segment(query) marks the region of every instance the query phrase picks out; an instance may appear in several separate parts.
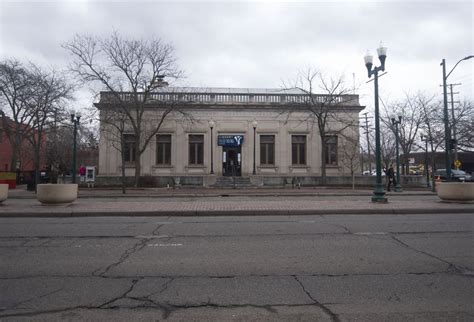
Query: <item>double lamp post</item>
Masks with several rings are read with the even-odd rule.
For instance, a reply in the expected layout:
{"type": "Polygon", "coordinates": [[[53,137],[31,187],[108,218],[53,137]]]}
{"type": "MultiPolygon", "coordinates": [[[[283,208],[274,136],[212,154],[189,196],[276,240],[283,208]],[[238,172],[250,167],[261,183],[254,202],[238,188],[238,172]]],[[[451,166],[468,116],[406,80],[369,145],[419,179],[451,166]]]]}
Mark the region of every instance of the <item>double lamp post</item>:
{"type": "Polygon", "coordinates": [[[402,120],[402,116],[400,114],[397,121],[395,118],[391,118],[392,123],[395,127],[396,143],[396,170],[397,174],[395,186],[395,192],[402,192],[402,188],[400,182],[400,167],[399,146],[399,130],[398,126],[400,125],[402,120]]]}
{"type": "Polygon", "coordinates": [[[385,62],[386,58],[387,48],[381,45],[377,50],[378,57],[380,61],[380,66],[376,67],[373,66],[373,57],[369,53],[364,57],[364,61],[368,71],[368,77],[374,76],[375,98],[375,144],[376,178],[376,182],[373,193],[372,198],[372,202],[382,203],[386,203],[387,199],[385,195],[384,187],[382,183],[381,151],[380,136],[379,102],[378,91],[378,73],[381,71],[385,71],[385,62]]]}

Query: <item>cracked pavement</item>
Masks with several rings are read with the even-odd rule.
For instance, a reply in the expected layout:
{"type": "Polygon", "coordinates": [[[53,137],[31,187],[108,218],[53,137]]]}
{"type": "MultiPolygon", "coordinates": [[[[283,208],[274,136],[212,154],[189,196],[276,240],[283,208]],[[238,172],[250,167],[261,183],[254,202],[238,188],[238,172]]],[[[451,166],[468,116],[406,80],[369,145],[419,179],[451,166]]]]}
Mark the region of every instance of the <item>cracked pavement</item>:
{"type": "Polygon", "coordinates": [[[38,320],[149,321],[217,320],[222,321],[319,321],[442,320],[471,321],[474,317],[473,307],[474,255],[472,250],[474,214],[366,215],[232,217],[120,217],[56,218],[0,218],[0,321],[38,320]]]}

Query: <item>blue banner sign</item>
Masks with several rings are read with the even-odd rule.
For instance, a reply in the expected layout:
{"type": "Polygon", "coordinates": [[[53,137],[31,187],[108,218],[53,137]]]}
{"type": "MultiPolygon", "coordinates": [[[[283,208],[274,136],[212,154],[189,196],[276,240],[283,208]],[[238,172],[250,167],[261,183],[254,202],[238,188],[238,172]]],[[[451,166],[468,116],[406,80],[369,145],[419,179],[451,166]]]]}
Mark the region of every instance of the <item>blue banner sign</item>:
{"type": "Polygon", "coordinates": [[[224,146],[237,147],[242,145],[244,138],[244,136],[242,135],[218,135],[218,145],[220,146],[224,146]]]}

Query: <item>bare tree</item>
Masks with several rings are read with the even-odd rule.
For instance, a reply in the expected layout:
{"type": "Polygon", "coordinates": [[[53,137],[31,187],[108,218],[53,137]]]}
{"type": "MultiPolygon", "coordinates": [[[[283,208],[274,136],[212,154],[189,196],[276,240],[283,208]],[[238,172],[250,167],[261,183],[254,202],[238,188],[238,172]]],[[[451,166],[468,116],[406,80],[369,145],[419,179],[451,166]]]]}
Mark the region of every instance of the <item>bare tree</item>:
{"type": "Polygon", "coordinates": [[[126,192],[126,170],[125,166],[126,162],[125,154],[127,149],[126,144],[125,136],[127,132],[127,126],[128,116],[119,110],[106,110],[101,112],[100,119],[101,124],[105,125],[100,128],[101,132],[100,135],[108,141],[112,146],[116,150],[120,153],[121,159],[121,181],[122,193],[125,194],[126,192]]]}
{"type": "Polygon", "coordinates": [[[96,37],[77,35],[69,42],[62,45],[74,58],[70,69],[85,82],[98,84],[100,88],[109,92],[116,109],[124,115],[136,141],[135,158],[135,186],[138,186],[141,169],[140,158],[152,139],[156,135],[168,116],[176,109],[177,104],[162,105],[156,120],[147,123],[146,107],[153,98],[153,93],[165,84],[163,80],[164,75],[170,79],[178,79],[182,77],[183,73],[177,66],[173,47],[169,44],[163,43],[160,39],[138,40],[130,40],[122,37],[116,31],[109,37],[104,39],[96,37]]]}
{"type": "Polygon", "coordinates": [[[59,173],[65,175],[69,166],[72,162],[71,161],[72,157],[69,152],[70,148],[73,144],[73,140],[71,127],[65,121],[69,119],[68,113],[63,109],[53,109],[47,132],[45,136],[46,152],[46,162],[51,171],[50,176],[53,183],[57,182],[59,173]]]}
{"type": "Polygon", "coordinates": [[[2,127],[10,143],[12,150],[12,154],[10,167],[10,171],[15,171],[17,166],[17,161],[21,160],[20,156],[24,143],[29,135],[32,131],[33,115],[28,108],[26,102],[31,93],[33,83],[28,70],[18,60],[5,60],[0,63],[0,78],[1,108],[0,113],[2,117],[2,127]]]}
{"type": "Polygon", "coordinates": [[[319,71],[309,68],[304,72],[299,74],[294,84],[293,88],[297,88],[306,94],[302,105],[302,109],[308,113],[308,120],[317,126],[321,147],[321,153],[320,157],[321,163],[321,180],[322,184],[326,184],[326,151],[325,147],[327,142],[328,136],[337,134],[354,125],[358,125],[358,118],[352,119],[345,117],[341,117],[342,104],[348,105],[352,104],[356,105],[357,96],[353,95],[347,95],[354,90],[345,86],[342,76],[335,79],[331,78],[327,79],[319,71]]]}
{"type": "Polygon", "coordinates": [[[353,129],[351,135],[344,135],[344,140],[341,147],[342,154],[342,158],[341,162],[349,170],[351,178],[352,184],[352,189],[355,190],[355,175],[357,170],[360,165],[360,161],[361,161],[360,157],[359,144],[358,131],[353,129]]]}
{"type": "MultiPolygon", "coordinates": [[[[382,122],[380,129],[381,141],[381,157],[382,167],[387,168],[392,164],[395,159],[396,155],[395,138],[391,129],[382,122]]],[[[373,139],[372,142],[376,140],[373,139]]]]}
{"type": "Polygon", "coordinates": [[[399,131],[399,142],[403,156],[402,162],[405,166],[404,173],[409,173],[409,155],[413,148],[415,143],[419,141],[419,130],[425,120],[425,116],[423,112],[424,107],[428,106],[432,103],[434,98],[433,96],[429,97],[422,93],[418,93],[414,95],[405,94],[405,98],[400,101],[384,105],[384,117],[381,118],[383,122],[392,132],[395,137],[395,127],[392,123],[391,118],[395,118],[398,116],[402,116],[402,120],[398,127],[399,131]]]}
{"type": "Polygon", "coordinates": [[[54,118],[64,110],[67,100],[71,99],[73,88],[66,80],[64,76],[54,70],[50,71],[44,71],[39,67],[31,64],[30,69],[30,76],[33,81],[30,94],[26,99],[25,105],[30,115],[32,115],[32,126],[33,130],[27,138],[33,148],[34,155],[35,183],[39,183],[40,175],[39,171],[45,145],[47,132],[51,127],[54,118]]]}
{"type": "Polygon", "coordinates": [[[458,150],[465,152],[474,152],[474,106],[472,102],[465,100],[460,103],[455,111],[455,118],[453,121],[451,118],[451,128],[456,128],[456,132],[457,146],[458,150]]]}

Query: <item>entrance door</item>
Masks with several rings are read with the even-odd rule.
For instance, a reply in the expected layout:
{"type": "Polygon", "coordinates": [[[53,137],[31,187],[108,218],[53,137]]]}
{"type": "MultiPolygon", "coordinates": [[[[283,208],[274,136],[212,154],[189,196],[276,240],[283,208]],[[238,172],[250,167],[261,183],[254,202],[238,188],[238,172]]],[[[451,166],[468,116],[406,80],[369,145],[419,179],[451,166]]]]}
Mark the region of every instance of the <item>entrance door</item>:
{"type": "Polygon", "coordinates": [[[222,158],[223,162],[223,176],[241,176],[241,146],[235,147],[229,147],[223,146],[223,154],[222,158]]]}

